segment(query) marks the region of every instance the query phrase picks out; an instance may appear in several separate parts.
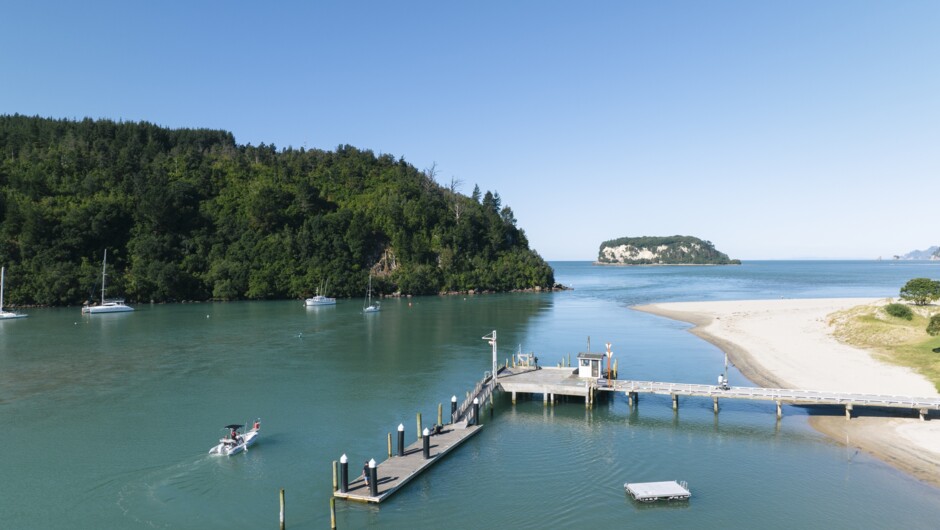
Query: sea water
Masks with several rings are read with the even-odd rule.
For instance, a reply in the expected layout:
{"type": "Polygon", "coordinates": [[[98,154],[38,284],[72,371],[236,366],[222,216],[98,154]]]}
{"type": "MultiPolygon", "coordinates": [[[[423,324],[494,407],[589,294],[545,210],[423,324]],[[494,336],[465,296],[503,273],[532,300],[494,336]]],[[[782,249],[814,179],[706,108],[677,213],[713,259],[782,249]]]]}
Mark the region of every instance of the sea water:
{"type": "MultiPolygon", "coordinates": [[[[75,308],[31,310],[29,319],[0,322],[0,423],[5,428],[0,456],[0,528],[222,528],[275,527],[279,516],[279,491],[284,488],[288,528],[328,528],[333,462],[346,453],[354,477],[367,459],[385,460],[388,435],[404,425],[407,444],[416,440],[416,414],[421,412],[424,426],[436,422],[439,402],[447,413],[452,395],[461,400],[491,366],[491,347],[481,338],[496,329],[501,362],[517,350],[536,353],[542,365],[556,365],[589,348],[601,352],[609,341],[622,377],[711,384],[724,365],[719,349],[687,333],[689,325],[631,310],[634,304],[694,300],[895,296],[911,277],[940,277],[940,263],[924,262],[752,262],[726,267],[599,267],[586,262],[554,262],[557,280],[574,288],[564,292],[385,299],[380,314],[361,314],[361,300],[340,300],[336,306],[304,308],[302,301],[138,305],[134,313],[84,316],[75,308]],[[207,455],[227,424],[248,422],[260,417],[263,431],[257,445],[233,458],[207,455]]],[[[622,395],[587,408],[577,398],[546,407],[539,397],[512,405],[507,396],[497,395],[494,412],[486,411],[484,430],[379,506],[337,501],[338,528],[565,528],[578,526],[665,528],[935,528],[940,516],[940,492],[862,453],[833,443],[807,426],[805,409],[786,407],[779,422],[772,403],[725,401],[716,416],[710,400],[684,399],[674,414],[668,397],[644,396],[632,410],[622,395]],[[624,482],[686,480],[694,494],[690,502],[641,506],[624,495],[624,482]]],[[[732,369],[731,385],[750,384],[732,369]]]]}

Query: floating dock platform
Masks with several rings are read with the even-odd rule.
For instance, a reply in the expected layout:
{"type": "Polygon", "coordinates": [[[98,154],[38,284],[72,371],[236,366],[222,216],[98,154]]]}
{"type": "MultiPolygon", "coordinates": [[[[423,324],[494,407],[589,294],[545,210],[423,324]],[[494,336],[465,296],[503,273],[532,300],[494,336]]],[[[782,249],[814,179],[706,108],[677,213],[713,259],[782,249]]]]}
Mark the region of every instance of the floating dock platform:
{"type": "Polygon", "coordinates": [[[687,500],[691,497],[691,493],[685,481],[681,482],[675,481],[664,481],[662,482],[632,483],[626,483],[624,486],[627,492],[636,500],[642,502],[668,501],[681,500],[687,500]]]}

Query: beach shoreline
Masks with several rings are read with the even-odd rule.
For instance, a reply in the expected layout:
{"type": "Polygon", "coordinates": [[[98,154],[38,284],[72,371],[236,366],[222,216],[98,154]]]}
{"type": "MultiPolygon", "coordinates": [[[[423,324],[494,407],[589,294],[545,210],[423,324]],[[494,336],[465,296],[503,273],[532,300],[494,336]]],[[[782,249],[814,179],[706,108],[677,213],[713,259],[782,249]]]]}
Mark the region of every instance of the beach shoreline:
{"type": "MultiPolygon", "coordinates": [[[[862,305],[883,303],[882,299],[862,298],[802,299],[667,303],[635,306],[631,309],[692,324],[690,332],[721,349],[740,372],[756,385],[769,388],[787,388],[937,397],[937,391],[929,381],[908,369],[878,361],[871,352],[843,344],[833,337],[826,317],[834,312],[862,305]]],[[[912,417],[884,416],[866,413],[847,421],[843,415],[812,414],[809,419],[809,425],[836,443],[861,450],[925,483],[940,487],[940,421],[918,421],[915,410],[912,417]]]]}

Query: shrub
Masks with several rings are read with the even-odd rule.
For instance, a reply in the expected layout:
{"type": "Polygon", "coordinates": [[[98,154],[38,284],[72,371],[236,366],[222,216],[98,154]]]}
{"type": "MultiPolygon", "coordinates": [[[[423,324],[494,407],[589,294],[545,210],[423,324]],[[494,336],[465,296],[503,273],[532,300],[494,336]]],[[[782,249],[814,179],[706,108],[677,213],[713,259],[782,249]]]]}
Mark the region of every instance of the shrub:
{"type": "Polygon", "coordinates": [[[898,303],[891,303],[884,307],[885,312],[892,316],[910,321],[913,317],[913,313],[910,307],[906,305],[898,303]]]}
{"type": "Polygon", "coordinates": [[[940,314],[935,314],[931,317],[926,329],[927,333],[932,336],[940,335],[940,314]]]}

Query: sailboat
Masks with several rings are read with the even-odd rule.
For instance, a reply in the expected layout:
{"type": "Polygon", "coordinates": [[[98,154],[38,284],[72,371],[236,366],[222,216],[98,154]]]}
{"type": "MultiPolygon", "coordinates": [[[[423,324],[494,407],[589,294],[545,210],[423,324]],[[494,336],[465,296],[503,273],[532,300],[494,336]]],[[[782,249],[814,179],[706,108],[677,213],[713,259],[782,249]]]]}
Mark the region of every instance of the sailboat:
{"type": "Polygon", "coordinates": [[[11,319],[23,318],[29,315],[12,312],[3,310],[3,293],[4,285],[5,267],[0,267],[0,320],[11,319]]]}
{"type": "Polygon", "coordinates": [[[107,251],[105,248],[102,270],[102,278],[101,301],[100,305],[88,306],[83,306],[82,311],[83,314],[117,313],[122,312],[130,312],[135,310],[125,304],[123,299],[111,299],[109,300],[105,298],[106,261],[107,257],[107,251]]]}
{"type": "Polygon", "coordinates": [[[371,295],[372,291],[371,284],[371,272],[369,278],[369,285],[367,291],[367,296],[365,304],[363,308],[363,313],[369,313],[376,312],[380,311],[380,306],[379,302],[373,302],[371,295]]]}

